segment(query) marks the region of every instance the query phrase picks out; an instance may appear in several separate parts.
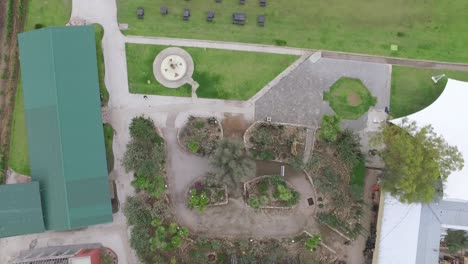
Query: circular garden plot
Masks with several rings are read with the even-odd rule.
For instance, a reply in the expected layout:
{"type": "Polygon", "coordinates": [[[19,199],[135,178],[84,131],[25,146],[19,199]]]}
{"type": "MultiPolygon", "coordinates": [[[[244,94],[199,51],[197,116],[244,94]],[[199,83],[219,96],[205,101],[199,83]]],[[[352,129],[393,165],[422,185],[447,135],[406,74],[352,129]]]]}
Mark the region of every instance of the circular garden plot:
{"type": "Polygon", "coordinates": [[[287,208],[285,209],[291,208],[298,204],[301,195],[292,187],[292,185],[285,181],[283,177],[279,176],[262,176],[244,184],[244,189],[246,198],[249,206],[255,209],[264,208],[278,209],[287,208]]]}
{"type": "Polygon", "coordinates": [[[185,126],[179,131],[178,140],[181,147],[191,153],[203,156],[209,155],[216,149],[218,140],[222,139],[223,135],[223,131],[220,123],[216,118],[212,117],[208,118],[202,117],[196,117],[190,116],[185,126]]]}
{"type": "Polygon", "coordinates": [[[364,85],[361,80],[352,78],[342,77],[335,82],[331,87],[329,91],[324,93],[324,100],[328,101],[334,112],[342,119],[354,120],[360,117],[369,110],[369,108],[376,104],[376,99],[364,85]]]}

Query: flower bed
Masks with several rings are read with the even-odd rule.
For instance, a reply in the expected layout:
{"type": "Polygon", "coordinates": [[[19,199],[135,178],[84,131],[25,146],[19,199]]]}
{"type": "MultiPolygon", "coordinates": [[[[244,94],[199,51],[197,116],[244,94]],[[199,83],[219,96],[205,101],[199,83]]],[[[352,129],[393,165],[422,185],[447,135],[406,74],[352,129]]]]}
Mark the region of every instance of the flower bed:
{"type": "Polygon", "coordinates": [[[189,187],[188,192],[188,206],[191,208],[197,208],[202,213],[206,207],[209,206],[226,205],[228,202],[227,186],[217,183],[213,183],[206,179],[201,180],[197,180],[189,187]]]}
{"type": "Polygon", "coordinates": [[[178,138],[179,143],[181,147],[191,153],[203,156],[209,155],[216,149],[217,143],[223,136],[222,126],[221,125],[216,118],[212,117],[208,118],[202,117],[196,117],[190,116],[187,122],[183,128],[179,131],[178,138]]]}
{"type": "Polygon", "coordinates": [[[307,128],[300,126],[282,124],[278,123],[264,122],[255,122],[246,132],[244,139],[247,148],[254,158],[262,160],[270,160],[290,163],[295,159],[302,159],[305,150],[306,134],[307,128]]]}
{"type": "Polygon", "coordinates": [[[254,209],[279,208],[277,209],[287,208],[285,209],[291,208],[298,204],[300,195],[293,187],[280,176],[263,176],[246,183],[244,187],[247,199],[247,204],[254,209]]]}

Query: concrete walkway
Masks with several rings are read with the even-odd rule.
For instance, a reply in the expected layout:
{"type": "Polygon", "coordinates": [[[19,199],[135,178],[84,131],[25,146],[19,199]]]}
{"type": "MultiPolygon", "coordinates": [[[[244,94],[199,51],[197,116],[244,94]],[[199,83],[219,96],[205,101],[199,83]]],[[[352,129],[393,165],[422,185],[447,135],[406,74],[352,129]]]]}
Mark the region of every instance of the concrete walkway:
{"type": "MultiPolygon", "coordinates": [[[[246,43],[205,40],[176,38],[154,37],[132,36],[126,36],[124,40],[128,43],[148,44],[159,45],[168,45],[184,47],[208,48],[245,51],[259,52],[280,54],[301,55],[320,51],[319,50],[278,46],[270,45],[246,43]]],[[[372,55],[343,52],[321,50],[323,58],[337,59],[386,64],[424,68],[451,70],[464,71],[468,71],[468,64],[412,59],[400,58],[372,55]]]]}

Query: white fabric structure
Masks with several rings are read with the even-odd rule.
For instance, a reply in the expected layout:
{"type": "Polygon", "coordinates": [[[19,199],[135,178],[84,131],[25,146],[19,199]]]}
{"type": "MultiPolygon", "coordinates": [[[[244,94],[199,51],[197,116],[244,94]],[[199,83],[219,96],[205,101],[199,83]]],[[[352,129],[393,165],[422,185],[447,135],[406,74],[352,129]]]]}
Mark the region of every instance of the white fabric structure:
{"type": "MultiPolygon", "coordinates": [[[[438,247],[440,238],[441,228],[449,223],[457,223],[458,227],[468,226],[468,219],[465,214],[468,207],[468,166],[464,166],[463,170],[454,172],[449,176],[444,187],[443,201],[438,204],[423,205],[419,204],[403,204],[386,193],[380,221],[380,231],[378,235],[376,258],[378,264],[407,264],[422,263],[427,264],[438,263],[438,247]]],[[[410,121],[415,121],[419,127],[431,124],[436,133],[444,138],[449,145],[457,146],[464,158],[468,163],[468,83],[449,79],[443,92],[436,101],[424,109],[406,117],[410,121]]],[[[396,125],[401,124],[403,118],[390,121],[396,125]]]]}

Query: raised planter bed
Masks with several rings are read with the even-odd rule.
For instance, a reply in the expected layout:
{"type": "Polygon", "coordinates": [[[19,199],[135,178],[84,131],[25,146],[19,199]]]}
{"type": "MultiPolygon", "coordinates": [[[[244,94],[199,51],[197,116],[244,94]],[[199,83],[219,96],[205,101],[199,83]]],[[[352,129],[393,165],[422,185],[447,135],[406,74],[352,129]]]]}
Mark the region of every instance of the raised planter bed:
{"type": "Polygon", "coordinates": [[[302,159],[305,151],[307,132],[307,128],[302,126],[287,124],[268,122],[257,122],[248,128],[244,136],[244,141],[248,150],[255,159],[276,161],[289,163],[294,159],[302,159]]]}
{"type": "Polygon", "coordinates": [[[192,208],[196,208],[203,213],[205,207],[225,205],[228,204],[228,197],[227,186],[220,184],[211,182],[205,178],[196,180],[190,185],[187,191],[187,198],[188,206],[192,208]]]}
{"type": "Polygon", "coordinates": [[[216,149],[218,140],[223,139],[223,131],[221,123],[217,119],[213,117],[196,117],[190,116],[187,121],[183,128],[180,129],[178,135],[178,140],[180,147],[190,153],[202,156],[206,156],[209,155],[216,149]]]}
{"type": "Polygon", "coordinates": [[[295,207],[299,203],[300,195],[291,184],[284,180],[284,178],[280,176],[273,176],[267,175],[255,179],[244,184],[244,190],[246,199],[249,206],[255,209],[289,209],[295,207]]]}

